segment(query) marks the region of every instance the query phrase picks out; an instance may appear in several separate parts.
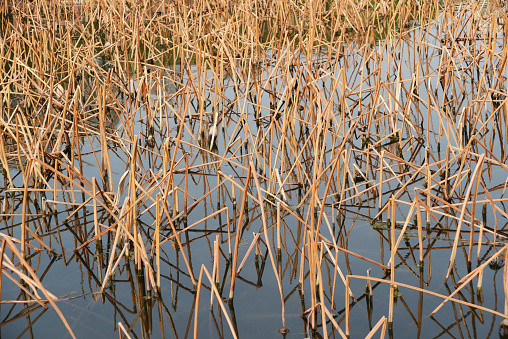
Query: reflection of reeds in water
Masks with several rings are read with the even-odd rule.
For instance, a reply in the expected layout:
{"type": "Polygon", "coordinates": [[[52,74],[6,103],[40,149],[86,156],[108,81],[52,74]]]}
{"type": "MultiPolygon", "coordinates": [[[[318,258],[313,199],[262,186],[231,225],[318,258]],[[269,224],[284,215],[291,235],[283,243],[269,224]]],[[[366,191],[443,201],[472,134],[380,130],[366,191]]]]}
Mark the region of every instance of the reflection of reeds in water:
{"type": "Polygon", "coordinates": [[[505,197],[507,161],[506,77],[505,14],[497,1],[460,4],[427,0],[422,2],[364,1],[268,4],[262,1],[120,2],[0,1],[0,159],[4,184],[0,193],[2,222],[1,283],[14,287],[2,292],[3,327],[24,317],[32,335],[49,303],[73,336],[73,329],[57,305],[68,296],[56,297],[43,287],[42,278],[50,279],[58,255],[67,267],[77,265],[87,278],[75,300],[91,296],[114,307],[116,329],[124,336],[202,336],[205,305],[219,337],[242,337],[246,310],[235,306],[243,292],[271,288],[277,295],[277,325],[282,336],[302,325],[306,336],[378,336],[393,335],[403,326],[397,318],[411,317],[417,336],[427,336],[425,322],[448,336],[457,328],[461,336],[490,336],[487,322],[506,318],[506,265],[502,281],[505,305],[497,307],[496,272],[490,284],[488,268],[497,272],[507,259],[505,197]],[[430,295],[442,299],[442,304],[426,309],[430,295]],[[454,318],[440,315],[444,306],[454,311],[454,318]],[[445,280],[446,294],[432,283],[445,280]],[[404,290],[416,291],[418,298],[404,297],[404,290]],[[368,311],[365,315],[360,306],[365,297],[368,311]],[[301,310],[295,311],[293,300],[300,301],[301,310]],[[373,305],[382,318],[373,318],[373,305]],[[181,304],[188,314],[182,322],[181,304]]]}

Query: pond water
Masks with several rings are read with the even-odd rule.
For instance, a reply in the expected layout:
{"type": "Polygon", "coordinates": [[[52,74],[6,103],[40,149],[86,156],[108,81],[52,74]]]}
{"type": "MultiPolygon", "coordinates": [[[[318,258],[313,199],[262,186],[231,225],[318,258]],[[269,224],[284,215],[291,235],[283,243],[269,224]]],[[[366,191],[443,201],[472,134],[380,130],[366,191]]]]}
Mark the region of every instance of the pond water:
{"type": "MultiPolygon", "coordinates": [[[[63,81],[62,94],[50,82],[33,83],[46,91],[37,100],[2,83],[2,102],[11,102],[1,110],[3,183],[0,193],[2,238],[10,236],[31,246],[16,245],[46,290],[58,297],[56,303],[76,338],[109,338],[127,333],[132,338],[235,338],[285,337],[304,338],[340,337],[334,322],[352,338],[364,337],[393,310],[392,322],[385,334],[395,338],[497,338],[506,303],[504,268],[507,216],[505,190],[507,181],[506,37],[500,14],[490,7],[489,19],[475,16],[479,10],[458,2],[451,13],[441,12],[434,23],[425,24],[412,20],[397,38],[376,31],[378,40],[364,45],[364,35],[351,33],[341,45],[306,51],[293,42],[255,57],[246,53],[237,58],[220,49],[215,60],[193,53],[195,60],[158,66],[148,63],[130,73],[121,71],[121,62],[106,53],[75,69],[76,79],[63,81]],[[237,265],[233,299],[231,293],[233,260],[237,265]],[[451,295],[462,303],[450,301],[432,315],[445,298],[451,295]],[[474,277],[457,291],[469,273],[478,268],[474,277]],[[204,267],[214,280],[203,273],[201,288],[196,283],[204,267]],[[372,297],[368,293],[366,277],[372,277],[372,297]],[[353,298],[346,296],[346,275],[353,298]],[[160,291],[152,288],[160,274],[160,291]],[[391,291],[390,278],[399,286],[391,291]],[[157,232],[160,236],[160,255],[157,249],[157,232]],[[211,286],[222,296],[219,303],[211,286]]],[[[73,337],[52,305],[35,303],[32,288],[4,261],[1,285],[0,334],[7,338],[73,337]]],[[[5,256],[26,274],[23,261],[5,244],[5,256]]],[[[6,76],[14,77],[13,64],[4,61],[6,76]]],[[[116,48],[116,42],[97,49],[116,48]]]]}

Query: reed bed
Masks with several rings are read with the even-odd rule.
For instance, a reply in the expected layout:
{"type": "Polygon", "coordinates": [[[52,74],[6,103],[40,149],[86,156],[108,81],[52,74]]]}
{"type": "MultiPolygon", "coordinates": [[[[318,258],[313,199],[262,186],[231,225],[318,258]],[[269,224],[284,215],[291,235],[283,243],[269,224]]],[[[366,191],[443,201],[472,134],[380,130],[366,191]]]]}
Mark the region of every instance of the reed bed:
{"type": "Polygon", "coordinates": [[[0,160],[3,183],[0,188],[1,230],[0,330],[10,337],[40,337],[49,330],[72,336],[168,337],[257,337],[274,335],[305,337],[494,337],[508,330],[507,230],[508,140],[507,90],[508,80],[507,15],[503,1],[316,1],[272,2],[263,0],[207,1],[26,1],[0,0],[0,160]],[[102,319],[95,329],[87,325],[93,307],[102,319]]]}

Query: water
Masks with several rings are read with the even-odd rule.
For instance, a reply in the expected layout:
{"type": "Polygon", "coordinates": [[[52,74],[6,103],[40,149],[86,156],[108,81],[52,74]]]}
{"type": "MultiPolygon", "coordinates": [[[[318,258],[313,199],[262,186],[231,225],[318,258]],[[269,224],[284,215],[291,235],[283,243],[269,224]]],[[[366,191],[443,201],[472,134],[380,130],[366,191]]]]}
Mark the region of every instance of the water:
{"type": "MultiPolygon", "coordinates": [[[[356,301],[350,304],[350,338],[365,337],[382,317],[389,317],[390,273],[382,267],[390,262],[390,215],[379,212],[380,156],[384,150],[382,206],[386,206],[391,194],[397,194],[395,240],[399,236],[416,196],[425,204],[426,158],[436,173],[431,207],[434,215],[427,230],[422,207],[424,262],[420,267],[417,225],[412,215],[395,257],[395,281],[399,284],[390,337],[438,338],[443,337],[496,338],[501,316],[450,301],[431,318],[430,314],[444,299],[422,291],[450,296],[459,280],[503,248],[505,241],[506,119],[493,94],[506,95],[502,79],[503,32],[501,28],[488,38],[485,31],[470,35],[472,24],[465,20],[461,30],[445,26],[445,18],[440,25],[410,29],[401,40],[380,40],[366,47],[348,40],[343,54],[316,51],[311,64],[304,57],[271,50],[262,61],[245,57],[237,68],[223,69],[221,73],[193,64],[185,68],[148,66],[136,80],[120,72],[115,60],[97,59],[96,77],[90,69],[82,69],[78,127],[73,124],[73,114],[67,114],[64,128],[68,138],[57,147],[60,124],[33,123],[16,144],[6,136],[9,170],[15,188],[9,188],[9,175],[5,173],[0,203],[5,213],[0,232],[21,240],[23,182],[18,151],[25,156],[39,149],[30,137],[54,151],[76,144],[73,155],[59,158],[61,175],[33,172],[30,180],[25,225],[54,251],[47,251],[29,235],[27,257],[45,288],[61,299],[57,304],[77,337],[116,337],[120,322],[132,338],[194,337],[196,292],[188,265],[196,281],[203,266],[212,274],[214,258],[218,257],[218,288],[223,299],[223,310],[215,298],[210,309],[210,282],[204,273],[198,313],[197,337],[215,338],[230,337],[251,338],[283,336],[289,338],[321,337],[324,331],[318,307],[312,320],[312,301],[323,302],[345,332],[345,287],[337,268],[345,275],[371,276],[385,282],[372,282],[373,298],[366,297],[366,280],[352,278],[350,287],[356,301]],[[129,195],[132,167],[136,173],[137,210],[136,223],[150,266],[137,267],[132,245],[101,294],[108,264],[116,262],[125,244],[113,247],[115,233],[106,231],[100,244],[92,239],[95,219],[102,231],[115,224],[105,205],[118,219],[129,195]],[[466,215],[451,276],[445,281],[463,201],[480,154],[485,154],[474,217],[486,225],[479,254],[477,243],[473,246],[472,267],[468,268],[470,216],[466,215]],[[147,271],[157,271],[153,245],[157,210],[155,204],[157,193],[167,198],[161,220],[161,294],[148,291],[147,271]],[[228,303],[231,280],[230,247],[234,249],[239,226],[243,228],[237,263],[241,263],[257,234],[262,234],[237,277],[233,301],[228,303]],[[242,195],[251,161],[259,178],[267,231],[265,235],[256,185],[251,179],[245,215],[240,221],[242,195]],[[102,108],[98,88],[106,88],[106,134],[111,171],[103,167],[99,116],[102,108]],[[319,258],[324,299],[312,297],[316,265],[308,263],[312,254],[319,258]],[[276,255],[277,200],[289,208],[282,209],[280,262],[276,255]],[[77,208],[90,197],[92,178],[97,178],[100,204],[95,218],[92,200],[77,208]],[[280,271],[288,333],[283,335],[280,297],[276,274],[280,271]],[[318,245],[307,240],[317,225],[323,208],[318,245]],[[481,58],[489,38],[495,45],[491,58],[481,58]],[[138,157],[131,168],[134,136],[139,136],[138,157]],[[445,188],[440,175],[449,164],[450,187],[445,188]],[[449,202],[459,210],[446,206],[442,197],[457,184],[449,202]],[[175,240],[168,215],[177,231],[193,225],[175,240]],[[461,39],[464,35],[478,40],[447,42],[451,35],[461,39]],[[419,34],[429,35],[425,45],[416,44],[419,34]],[[43,197],[51,210],[42,217],[43,197]],[[106,83],[108,69],[117,82],[106,83]],[[274,269],[266,243],[274,251],[274,269]],[[170,163],[177,163],[172,174],[168,170],[170,163]],[[487,204],[485,217],[481,214],[484,200],[487,204]],[[217,238],[221,252],[213,250],[217,238]],[[49,138],[43,132],[55,128],[49,138]],[[354,254],[332,248],[333,244],[354,254]],[[497,228],[497,237],[488,232],[497,228]],[[444,61],[453,54],[454,62],[444,61]]],[[[1,334],[6,337],[71,337],[52,306],[46,310],[35,302],[11,303],[32,299],[4,273],[2,280],[1,334]]],[[[481,294],[476,276],[456,295],[459,300],[504,313],[503,268],[490,266],[483,271],[481,294]]],[[[17,126],[11,110],[3,119],[3,128],[17,126]]],[[[42,156],[47,165],[55,167],[54,156],[42,156]]],[[[61,118],[62,111],[55,109],[51,116],[61,118]]],[[[328,335],[334,330],[330,320],[326,326],[328,335]]],[[[8,248],[5,255],[18,263],[8,248]]]]}

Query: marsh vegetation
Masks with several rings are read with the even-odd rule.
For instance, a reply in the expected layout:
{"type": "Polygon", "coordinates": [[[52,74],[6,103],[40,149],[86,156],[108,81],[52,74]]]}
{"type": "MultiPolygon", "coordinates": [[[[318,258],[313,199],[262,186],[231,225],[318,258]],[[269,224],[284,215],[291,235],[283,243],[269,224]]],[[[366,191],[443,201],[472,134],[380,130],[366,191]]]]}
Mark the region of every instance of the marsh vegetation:
{"type": "Polygon", "coordinates": [[[507,14],[504,1],[387,1],[145,0],[18,1],[0,0],[0,273],[0,333],[8,337],[113,337],[238,338],[283,337],[306,338],[415,337],[496,338],[508,313],[508,218],[506,190],[508,183],[508,134],[507,89],[508,82],[507,14]]]}

